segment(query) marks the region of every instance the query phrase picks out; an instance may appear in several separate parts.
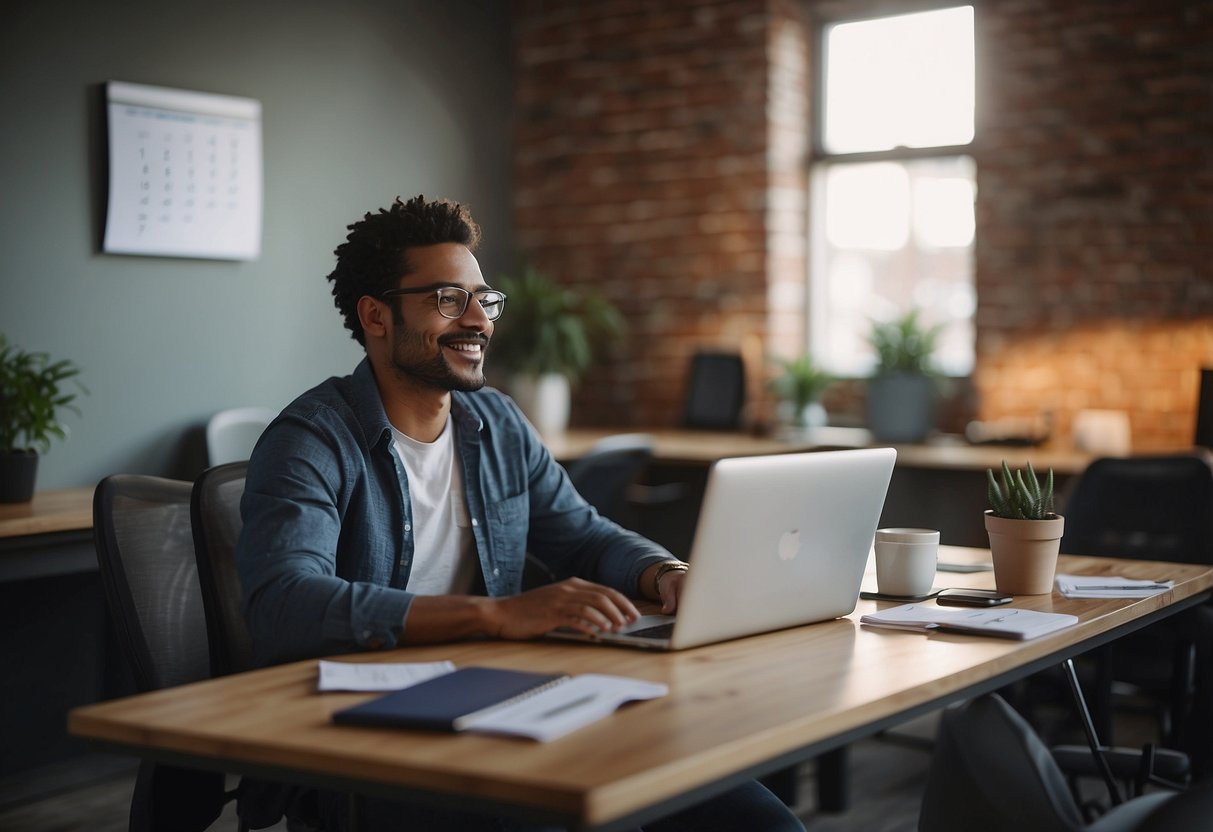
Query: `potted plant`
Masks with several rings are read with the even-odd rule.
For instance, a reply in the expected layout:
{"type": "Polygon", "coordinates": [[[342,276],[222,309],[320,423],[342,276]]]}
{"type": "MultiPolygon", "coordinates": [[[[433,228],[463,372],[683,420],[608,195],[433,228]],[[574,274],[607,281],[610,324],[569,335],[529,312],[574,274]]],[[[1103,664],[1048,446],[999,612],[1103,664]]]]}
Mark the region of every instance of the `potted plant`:
{"type": "Polygon", "coordinates": [[[834,380],[833,376],[818,366],[807,353],[791,360],[776,359],[776,363],[782,368],[782,373],[771,381],[771,388],[790,411],[786,419],[792,427],[801,430],[817,427],[826,424],[826,414],[819,401],[822,392],[834,380]]]}
{"type": "Polygon", "coordinates": [[[1053,511],[1054,474],[1050,468],[1042,486],[1029,461],[1026,473],[1018,470],[1013,474],[1004,459],[999,479],[987,468],[987,495],[992,509],[985,511],[985,524],[989,537],[997,590],[1012,594],[1044,594],[1052,591],[1057,559],[1064,528],[1064,518],[1053,511]]]}
{"type": "Polygon", "coordinates": [[[921,322],[917,308],[899,318],[887,322],[873,321],[869,339],[877,354],[877,366],[867,388],[867,414],[868,426],[876,440],[884,442],[919,442],[931,430],[935,388],[933,358],[941,325],[928,327],[921,322]]]}
{"type": "Polygon", "coordinates": [[[24,351],[9,343],[4,335],[0,333],[0,502],[23,502],[32,499],[36,477],[38,454],[48,452],[52,438],[66,439],[67,428],[57,420],[61,408],[79,412],[72,404],[77,395],[64,390],[65,383],[80,372],[70,361],[64,360],[53,362],[46,353],[24,351]]]}
{"type": "Polygon", "coordinates": [[[513,397],[538,430],[544,434],[559,433],[567,427],[571,388],[589,367],[595,348],[622,335],[625,323],[617,308],[599,296],[561,287],[530,265],[524,265],[517,275],[502,277],[499,286],[508,298],[507,313],[501,320],[491,346],[492,361],[510,374],[509,388],[513,397]]]}

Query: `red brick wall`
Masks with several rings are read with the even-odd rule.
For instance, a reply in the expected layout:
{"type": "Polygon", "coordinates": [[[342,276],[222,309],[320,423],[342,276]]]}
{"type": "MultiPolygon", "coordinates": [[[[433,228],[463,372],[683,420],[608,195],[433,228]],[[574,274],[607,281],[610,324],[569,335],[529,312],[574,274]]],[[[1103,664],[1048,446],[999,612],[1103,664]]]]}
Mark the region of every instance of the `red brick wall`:
{"type": "Polygon", "coordinates": [[[785,27],[783,16],[796,14],[798,6],[768,0],[549,2],[522,0],[516,3],[516,239],[523,254],[563,284],[588,286],[620,305],[631,327],[625,344],[601,362],[577,393],[573,420],[579,424],[673,425],[680,416],[687,363],[696,348],[741,349],[750,363],[752,399],[762,393],[758,378],[772,331],[799,344],[802,318],[770,320],[770,293],[799,292],[804,260],[793,239],[803,226],[803,137],[806,131],[804,26],[785,27]],[[787,66],[772,80],[771,40],[787,66]],[[784,100],[795,113],[772,121],[770,115],[784,100]]]}
{"type": "Polygon", "coordinates": [[[1046,409],[1055,412],[1058,432],[1067,438],[1074,413],[1087,407],[1128,410],[1136,448],[1176,446],[1191,442],[1199,366],[1213,366],[1213,3],[1176,0],[1104,0],[1100,2],[1017,0],[988,4],[979,10],[978,233],[976,248],[978,357],[974,379],[983,416],[1015,415],[1046,409]]]}
{"type": "MultiPolygon", "coordinates": [[[[792,354],[803,341],[804,195],[811,32],[802,6],[792,0],[586,0],[575,2],[516,1],[515,27],[517,96],[515,233],[521,251],[561,282],[592,287],[621,305],[632,327],[627,343],[600,363],[578,393],[573,418],[578,424],[667,425],[678,422],[688,358],[700,346],[742,349],[751,372],[752,420],[770,419],[760,379],[769,354],[792,354]]],[[[1063,442],[1075,412],[1084,408],[1128,409],[1137,447],[1178,446],[1190,441],[1198,366],[1213,366],[1213,22],[1213,0],[1001,0],[977,4],[978,50],[977,360],[974,413],[984,419],[1051,411],[1063,442]]],[[[809,12],[895,12],[922,5],[876,0],[807,2],[809,12]]]]}

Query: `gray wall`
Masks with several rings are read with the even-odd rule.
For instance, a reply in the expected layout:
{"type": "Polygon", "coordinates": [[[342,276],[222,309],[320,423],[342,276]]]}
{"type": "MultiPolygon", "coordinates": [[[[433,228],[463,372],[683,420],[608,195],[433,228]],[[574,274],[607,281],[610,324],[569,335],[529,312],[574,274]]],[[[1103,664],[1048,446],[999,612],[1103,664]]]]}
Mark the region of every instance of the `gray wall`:
{"type": "Polygon", "coordinates": [[[116,471],[192,477],[201,463],[198,429],[216,409],[248,405],[281,406],[328,375],[348,373],[363,353],[342,327],[325,279],[348,223],[402,195],[447,196],[468,203],[486,233],[480,259],[489,281],[507,264],[512,244],[509,225],[511,102],[508,2],[376,0],[220,3],[42,1],[7,3],[0,38],[0,329],[19,346],[75,361],[91,394],[80,401],[82,416],[66,415],[71,434],[40,461],[39,489],[86,485],[116,471]],[[104,217],[104,112],[100,85],[110,79],[256,98],[262,103],[265,202],[261,258],[253,263],[108,255],[98,252],[104,217]]]}

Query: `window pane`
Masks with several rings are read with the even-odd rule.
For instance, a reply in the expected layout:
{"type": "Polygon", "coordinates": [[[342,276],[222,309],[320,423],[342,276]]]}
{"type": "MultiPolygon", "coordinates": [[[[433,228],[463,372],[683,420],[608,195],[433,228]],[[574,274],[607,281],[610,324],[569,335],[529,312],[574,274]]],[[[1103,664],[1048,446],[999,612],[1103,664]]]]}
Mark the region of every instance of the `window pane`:
{"type": "Polygon", "coordinates": [[[864,21],[835,24],[825,29],[826,55],[823,142],[826,153],[840,153],[968,144],[974,136],[974,52],[972,7],[968,6],[864,21]]]}
{"type": "Polygon", "coordinates": [[[872,371],[876,359],[867,339],[872,319],[889,320],[918,307],[926,323],[944,323],[937,356],[940,369],[950,375],[965,375],[972,371],[974,356],[973,314],[975,307],[972,255],[974,232],[974,164],[970,157],[946,157],[895,162],[863,163],[833,163],[821,166],[815,175],[813,216],[825,220],[814,224],[810,335],[812,355],[832,372],[845,376],[865,376],[872,371]]]}

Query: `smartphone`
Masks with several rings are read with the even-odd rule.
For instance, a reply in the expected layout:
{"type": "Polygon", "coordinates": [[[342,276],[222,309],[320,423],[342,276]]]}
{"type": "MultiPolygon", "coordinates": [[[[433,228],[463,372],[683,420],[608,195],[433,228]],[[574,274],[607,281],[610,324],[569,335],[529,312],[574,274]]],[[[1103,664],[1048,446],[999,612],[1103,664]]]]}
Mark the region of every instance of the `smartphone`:
{"type": "Polygon", "coordinates": [[[949,588],[941,591],[936,597],[937,603],[941,605],[960,606],[989,607],[1008,603],[1013,600],[1013,596],[993,590],[961,588],[949,588]]]}

